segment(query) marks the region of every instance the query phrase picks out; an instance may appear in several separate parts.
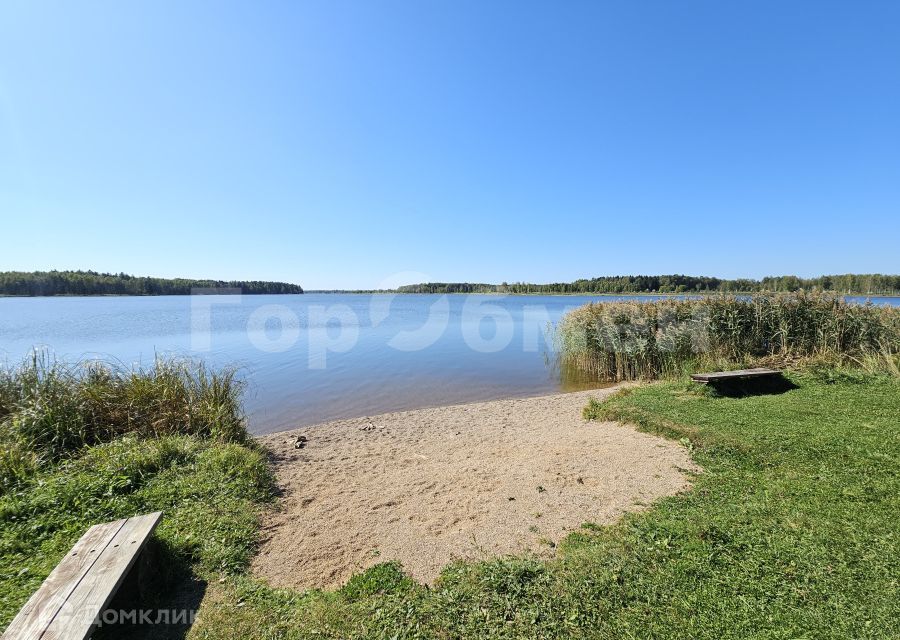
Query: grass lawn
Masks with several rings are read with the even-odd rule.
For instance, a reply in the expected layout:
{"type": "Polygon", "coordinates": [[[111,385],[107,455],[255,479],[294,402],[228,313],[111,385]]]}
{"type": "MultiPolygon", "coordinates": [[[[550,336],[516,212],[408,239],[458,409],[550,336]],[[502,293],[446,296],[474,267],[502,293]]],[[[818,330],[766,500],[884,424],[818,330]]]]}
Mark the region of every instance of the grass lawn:
{"type": "Polygon", "coordinates": [[[174,606],[169,598],[175,590],[183,599],[185,587],[195,582],[190,577],[207,578],[244,569],[253,551],[258,527],[258,505],[271,497],[271,476],[263,453],[239,444],[224,444],[189,436],[168,436],[152,439],[124,438],[88,448],[83,455],[30,478],[28,482],[0,496],[0,628],[4,627],[81,535],[93,524],[159,510],[165,511],[152,546],[157,570],[149,597],[140,603],[141,608],[174,606]]]}
{"type": "MultiPolygon", "coordinates": [[[[88,524],[132,513],[164,509],[159,542],[175,563],[205,582],[205,595],[190,638],[751,638],[900,638],[900,381],[887,377],[829,373],[791,377],[797,388],[778,395],[722,397],[683,382],[646,385],[585,410],[592,418],[621,420],[684,442],[704,470],[689,493],[666,499],[610,528],[587,525],[560,544],[558,556],[550,561],[523,557],[449,566],[432,589],[415,585],[392,563],[373,567],[336,592],[296,592],[270,589],[246,575],[246,563],[257,535],[256,515],[268,499],[271,482],[259,453],[251,445],[215,443],[186,436],[169,436],[149,442],[127,439],[88,448],[83,455],[0,497],[0,624],[5,624],[88,524]]],[[[167,606],[165,590],[159,592],[156,606],[167,606]]]]}
{"type": "Polygon", "coordinates": [[[689,493],[662,501],[649,511],[609,528],[586,526],[561,545],[559,557],[549,562],[521,558],[449,567],[433,590],[416,587],[389,564],[374,568],[335,594],[273,592],[243,579],[215,591],[192,634],[196,637],[391,637],[778,638],[900,638],[900,382],[889,378],[832,375],[793,377],[798,388],[782,394],[739,398],[717,397],[681,382],[649,385],[587,410],[593,417],[620,419],[684,441],[705,470],[689,493]]]}

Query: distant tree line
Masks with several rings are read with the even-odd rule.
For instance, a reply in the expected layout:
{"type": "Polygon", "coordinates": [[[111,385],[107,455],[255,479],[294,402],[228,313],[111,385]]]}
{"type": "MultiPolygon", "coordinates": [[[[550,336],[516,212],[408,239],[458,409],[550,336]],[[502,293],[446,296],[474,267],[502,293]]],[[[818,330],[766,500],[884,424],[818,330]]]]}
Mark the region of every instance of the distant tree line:
{"type": "MultiPolygon", "coordinates": [[[[422,284],[406,285],[398,287],[397,291],[401,293],[492,293],[504,291],[503,287],[509,285],[496,285],[472,283],[420,283],[422,284]]],[[[547,286],[545,285],[533,285],[536,286],[547,286]]]]}
{"type": "Polygon", "coordinates": [[[772,276],[761,279],[726,279],[678,275],[644,276],[607,276],[588,279],[580,279],[570,283],[535,284],[522,282],[494,284],[472,283],[423,283],[398,287],[398,291],[404,293],[598,293],[620,294],[641,293],[688,293],[707,292],[746,293],[765,291],[792,291],[813,289],[860,294],[895,294],[900,292],[900,275],[862,274],[820,276],[816,278],[802,278],[795,276],[772,276]]]}
{"type": "Polygon", "coordinates": [[[17,272],[0,272],[0,295],[13,296],[103,295],[189,295],[196,288],[239,288],[243,294],[300,294],[304,291],[299,285],[281,282],[200,280],[179,278],[173,279],[134,276],[122,273],[115,274],[81,271],[17,272]]]}

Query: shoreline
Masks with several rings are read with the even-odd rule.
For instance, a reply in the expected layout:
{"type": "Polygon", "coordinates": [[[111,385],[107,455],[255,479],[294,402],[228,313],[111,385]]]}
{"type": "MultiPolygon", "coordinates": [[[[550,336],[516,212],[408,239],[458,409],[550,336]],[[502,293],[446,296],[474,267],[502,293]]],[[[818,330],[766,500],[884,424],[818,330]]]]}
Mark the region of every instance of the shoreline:
{"type": "Polygon", "coordinates": [[[600,382],[588,383],[582,388],[563,390],[548,390],[536,392],[527,391],[522,394],[515,394],[507,393],[494,397],[480,399],[443,402],[391,409],[377,413],[367,412],[360,412],[355,415],[338,416],[312,422],[296,423],[270,429],[255,431],[248,426],[248,432],[254,439],[259,440],[289,432],[310,429],[334,423],[377,418],[382,416],[419,411],[483,404],[493,402],[523,400],[553,396],[587,392],[599,392],[616,387],[622,387],[636,382],[600,382]]]}

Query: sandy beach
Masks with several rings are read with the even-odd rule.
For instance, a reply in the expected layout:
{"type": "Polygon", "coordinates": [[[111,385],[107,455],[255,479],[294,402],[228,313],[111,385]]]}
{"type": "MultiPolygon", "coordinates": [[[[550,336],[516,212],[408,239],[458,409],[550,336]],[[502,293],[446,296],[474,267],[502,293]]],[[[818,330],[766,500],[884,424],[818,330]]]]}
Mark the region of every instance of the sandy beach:
{"type": "Polygon", "coordinates": [[[589,398],[607,396],[616,389],[598,390],[423,409],[327,423],[262,437],[261,441],[271,452],[283,498],[265,518],[262,547],[252,566],[255,573],[275,586],[337,588],[355,573],[379,562],[396,560],[418,581],[431,584],[445,565],[456,559],[469,560],[522,552],[552,554],[556,543],[586,522],[604,524],[613,522],[627,512],[645,509],[653,500],[688,489],[690,472],[699,471],[681,445],[614,423],[588,423],[580,415],[589,398]]]}

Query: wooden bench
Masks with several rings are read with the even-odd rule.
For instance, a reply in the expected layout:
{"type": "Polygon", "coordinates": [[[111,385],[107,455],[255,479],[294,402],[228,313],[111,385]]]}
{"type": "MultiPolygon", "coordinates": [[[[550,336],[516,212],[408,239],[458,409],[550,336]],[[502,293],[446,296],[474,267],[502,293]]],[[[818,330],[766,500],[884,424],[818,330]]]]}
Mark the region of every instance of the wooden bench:
{"type": "Polygon", "coordinates": [[[757,378],[763,377],[776,376],[780,375],[780,371],[766,368],[755,368],[751,369],[747,369],[731,371],[715,372],[691,375],[691,379],[697,382],[704,384],[722,382],[731,380],[757,378]]]}
{"type": "Polygon", "coordinates": [[[99,615],[107,606],[161,518],[161,511],[145,515],[95,525],[85,533],[26,603],[1,636],[5,640],[54,640],[59,639],[83,640],[89,636],[99,615]]]}

